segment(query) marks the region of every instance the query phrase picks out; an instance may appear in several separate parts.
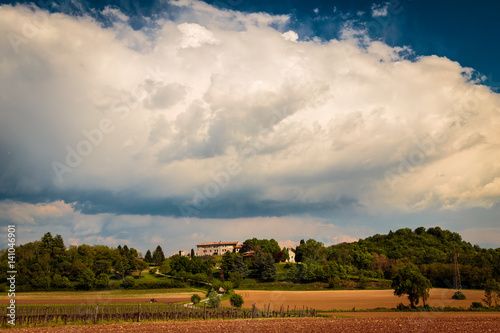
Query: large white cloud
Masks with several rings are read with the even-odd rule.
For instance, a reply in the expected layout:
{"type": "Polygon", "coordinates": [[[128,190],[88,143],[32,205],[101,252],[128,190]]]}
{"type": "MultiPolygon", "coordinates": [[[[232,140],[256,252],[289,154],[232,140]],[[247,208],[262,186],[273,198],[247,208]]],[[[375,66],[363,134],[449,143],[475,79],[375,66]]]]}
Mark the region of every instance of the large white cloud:
{"type": "Polygon", "coordinates": [[[3,198],[49,201],[63,199],[85,207],[99,206],[100,213],[135,213],[128,208],[139,199],[144,205],[138,212],[164,205],[175,208],[158,214],[174,214],[177,203],[203,210],[209,218],[212,205],[218,207],[216,217],[229,205],[233,216],[273,216],[307,212],[312,214],[323,209],[364,209],[370,212],[489,207],[499,202],[500,194],[500,97],[473,79],[473,71],[449,59],[435,56],[414,57],[409,48],[389,46],[369,39],[361,32],[345,31],[345,39],[322,42],[297,40],[297,35],[286,27],[288,17],[220,10],[197,1],[177,1],[178,18],[157,20],[154,27],[135,31],[126,24],[126,16],[109,8],[102,14],[117,18],[115,25],[106,29],[89,17],[75,17],[10,6],[0,6],[0,35],[12,37],[0,40],[0,128],[1,150],[0,188],[3,198]],[[213,175],[224,173],[230,164],[237,171],[227,179],[228,185],[217,185],[213,175]],[[207,206],[192,199],[197,191],[211,197],[207,206]],[[112,194],[112,204],[103,199],[112,194]]]}

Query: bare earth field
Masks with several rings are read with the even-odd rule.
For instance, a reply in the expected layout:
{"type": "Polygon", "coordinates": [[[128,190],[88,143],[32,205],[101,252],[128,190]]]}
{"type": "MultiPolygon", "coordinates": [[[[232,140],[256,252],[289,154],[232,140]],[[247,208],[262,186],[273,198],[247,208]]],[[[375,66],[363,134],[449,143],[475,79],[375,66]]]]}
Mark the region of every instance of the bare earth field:
{"type": "MultiPolygon", "coordinates": [[[[204,294],[197,292],[173,292],[169,293],[165,292],[155,292],[149,290],[145,292],[140,291],[128,293],[108,291],[88,292],[53,292],[47,293],[42,292],[16,293],[16,304],[54,304],[87,303],[98,304],[107,303],[135,303],[148,301],[152,298],[156,299],[160,302],[185,302],[189,301],[191,296],[196,293],[203,297],[204,294]]],[[[6,296],[0,296],[0,304],[7,304],[10,299],[6,296]]]]}
{"type": "MultiPolygon", "coordinates": [[[[300,308],[304,306],[320,310],[329,310],[334,309],[349,310],[355,307],[357,309],[373,309],[378,307],[395,308],[400,302],[406,305],[410,304],[406,296],[400,297],[394,296],[393,290],[344,290],[322,291],[268,291],[246,290],[236,290],[236,292],[242,295],[245,301],[243,307],[250,308],[254,302],[257,307],[261,309],[271,303],[271,309],[275,308],[279,309],[281,305],[288,306],[292,309],[295,307],[300,308]]],[[[448,289],[431,289],[429,298],[426,303],[434,307],[443,307],[447,306],[468,308],[472,302],[481,302],[484,297],[484,291],[476,290],[464,290],[467,300],[455,300],[451,298],[455,291],[448,289]]],[[[224,301],[222,305],[229,306],[229,301],[224,301]]]]}
{"type": "Polygon", "coordinates": [[[62,332],[80,332],[84,333],[105,332],[230,332],[249,332],[253,333],[264,332],[349,332],[472,332],[500,332],[500,317],[473,317],[425,318],[403,317],[398,318],[390,317],[381,317],[379,318],[316,318],[278,319],[212,321],[197,321],[150,323],[140,323],[97,325],[10,329],[11,332],[62,332]]]}

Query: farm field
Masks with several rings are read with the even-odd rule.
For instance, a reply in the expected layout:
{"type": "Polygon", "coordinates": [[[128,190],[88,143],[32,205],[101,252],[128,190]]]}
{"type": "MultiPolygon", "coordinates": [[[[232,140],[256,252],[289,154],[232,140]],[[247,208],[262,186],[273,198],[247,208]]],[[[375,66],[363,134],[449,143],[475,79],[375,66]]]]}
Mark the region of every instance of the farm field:
{"type": "MultiPolygon", "coordinates": [[[[199,290],[195,289],[190,290],[186,289],[179,291],[175,289],[152,289],[150,290],[122,290],[78,292],[42,292],[16,293],[16,304],[57,304],[80,303],[90,303],[94,304],[109,303],[135,303],[148,301],[152,298],[156,299],[160,302],[187,302],[194,293],[199,294],[202,298],[205,294],[199,290]]],[[[3,294],[0,298],[0,304],[7,304],[10,298],[3,294]]]]}
{"type": "MultiPolygon", "coordinates": [[[[247,290],[237,290],[235,291],[243,296],[245,301],[243,307],[250,308],[254,302],[259,309],[271,303],[271,308],[280,308],[281,305],[300,308],[304,306],[320,310],[327,310],[336,309],[340,310],[361,309],[373,309],[378,307],[395,308],[400,302],[406,305],[410,304],[406,296],[400,297],[394,296],[393,290],[342,290],[320,291],[269,291],[247,290]]],[[[469,290],[463,291],[467,298],[466,300],[455,300],[451,298],[455,291],[448,289],[431,289],[429,298],[426,303],[434,307],[443,307],[447,306],[468,308],[472,302],[481,302],[484,297],[484,291],[478,290],[469,290]]],[[[224,301],[223,306],[229,306],[229,301],[224,301]]]]}
{"type": "Polygon", "coordinates": [[[237,320],[183,321],[160,322],[154,323],[136,323],[80,326],[48,327],[8,329],[13,332],[32,332],[36,333],[55,332],[79,332],[83,333],[106,332],[229,332],[307,332],[402,332],[500,332],[500,317],[470,317],[446,317],[426,318],[404,317],[356,318],[315,318],[281,319],[237,320]]]}

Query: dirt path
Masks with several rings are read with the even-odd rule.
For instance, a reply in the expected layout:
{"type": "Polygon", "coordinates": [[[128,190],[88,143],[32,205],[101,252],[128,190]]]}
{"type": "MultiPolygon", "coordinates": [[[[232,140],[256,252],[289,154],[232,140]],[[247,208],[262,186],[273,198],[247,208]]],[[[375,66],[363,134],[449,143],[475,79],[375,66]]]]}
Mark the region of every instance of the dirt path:
{"type": "Polygon", "coordinates": [[[57,333],[67,332],[72,333],[131,332],[239,332],[259,333],[264,332],[302,332],[306,333],[317,332],[402,332],[500,332],[500,318],[481,318],[477,317],[461,318],[414,318],[410,317],[396,318],[388,317],[384,318],[310,318],[288,319],[241,320],[221,321],[223,320],[203,321],[169,322],[155,323],[141,323],[56,327],[11,329],[10,332],[57,333]]]}

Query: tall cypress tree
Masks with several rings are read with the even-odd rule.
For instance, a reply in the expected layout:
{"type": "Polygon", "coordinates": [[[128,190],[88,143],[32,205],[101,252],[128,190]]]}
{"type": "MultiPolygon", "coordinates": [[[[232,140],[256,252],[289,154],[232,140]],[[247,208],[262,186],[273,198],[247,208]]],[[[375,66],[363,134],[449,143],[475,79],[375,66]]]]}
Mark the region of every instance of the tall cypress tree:
{"type": "Polygon", "coordinates": [[[156,264],[157,265],[161,264],[165,259],[165,257],[162,249],[160,245],[159,244],[153,253],[153,260],[156,264]]]}
{"type": "Polygon", "coordinates": [[[144,261],[148,263],[152,263],[153,260],[152,257],[151,251],[148,249],[145,255],[144,260],[144,261]]]}

